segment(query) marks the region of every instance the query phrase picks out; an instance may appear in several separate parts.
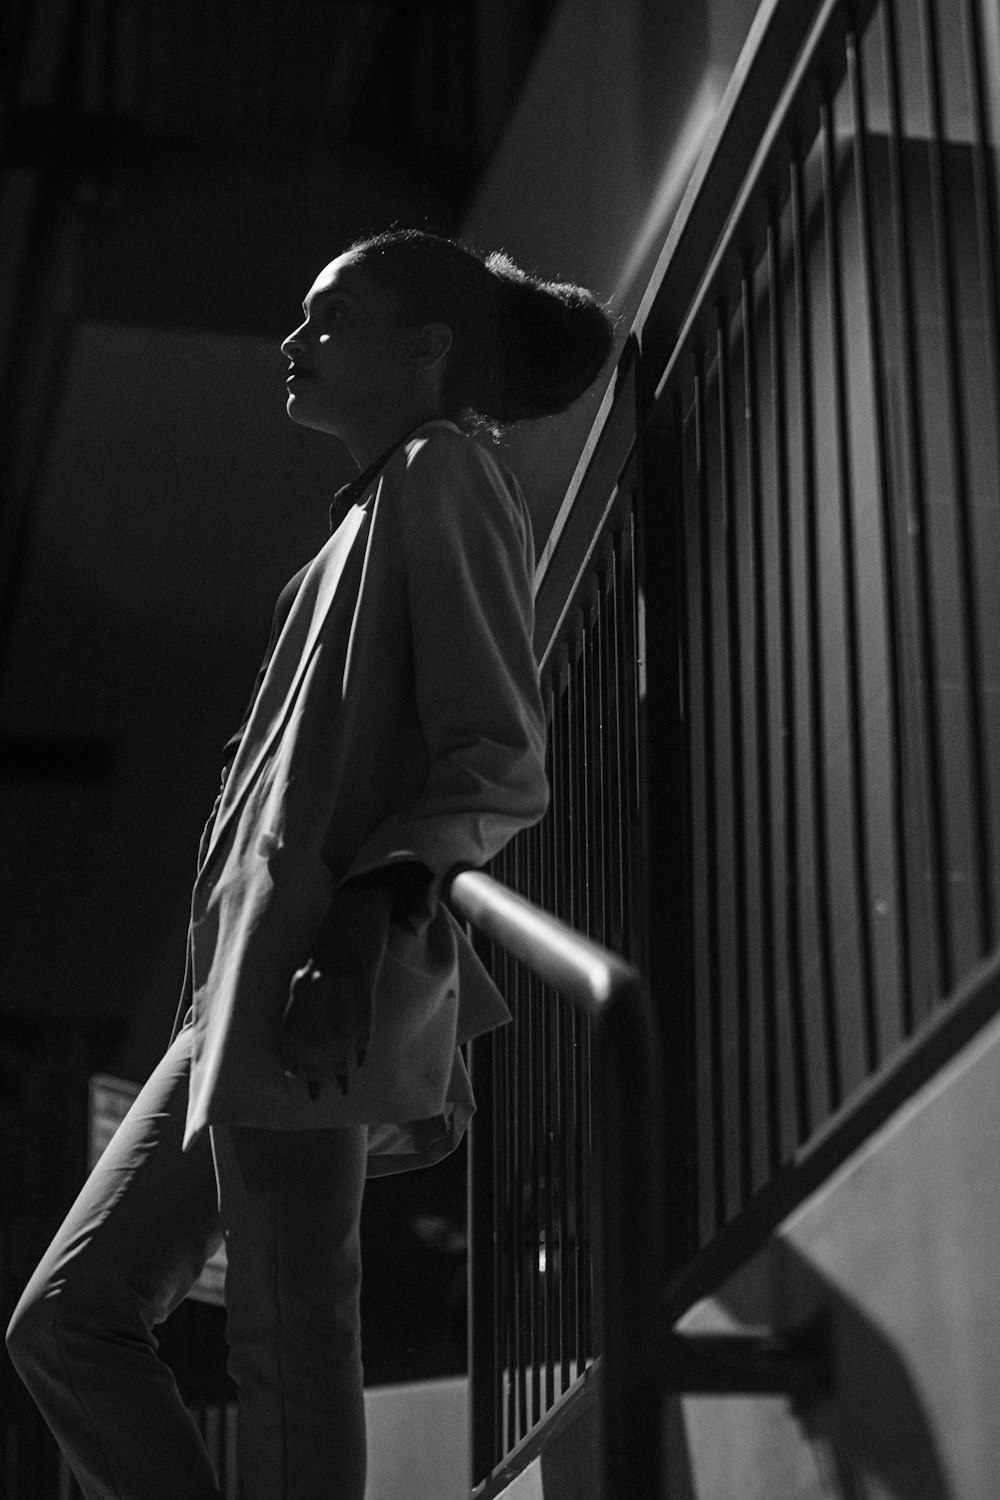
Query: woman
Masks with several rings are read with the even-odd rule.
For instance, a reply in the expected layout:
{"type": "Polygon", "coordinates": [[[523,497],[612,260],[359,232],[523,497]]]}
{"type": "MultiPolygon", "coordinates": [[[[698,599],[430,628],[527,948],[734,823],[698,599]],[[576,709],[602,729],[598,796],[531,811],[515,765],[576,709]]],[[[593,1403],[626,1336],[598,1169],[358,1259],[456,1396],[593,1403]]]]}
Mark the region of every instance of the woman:
{"type": "Polygon", "coordinates": [[[239,1458],[244,1500],[362,1500],[366,1483],[359,1321],[359,1220],[365,1175],[426,1165],[455,1148],[475,1107],[459,1044],[508,1020],[508,1011],[439,896],[456,865],[481,865],[545,810],[544,725],[532,648],[532,541],[527,511],[514,479],[469,434],[565,409],[594,379],[611,349],[610,321],[588,292],[529,278],[501,254],[484,260],[452,242],[417,231],[394,231],[355,244],[322,271],[304,301],[305,320],[285,341],[289,416],[343,440],[363,473],[336,498],[329,541],[281,594],[264,663],[200,848],[179,1023],[169,1050],[136,1101],[25,1291],[7,1337],[11,1353],[89,1498],[196,1500],[220,1495],[206,1452],[156,1351],[152,1330],[186,1294],[222,1238],[226,1239],[229,1365],[239,1393],[239,1458]]]}

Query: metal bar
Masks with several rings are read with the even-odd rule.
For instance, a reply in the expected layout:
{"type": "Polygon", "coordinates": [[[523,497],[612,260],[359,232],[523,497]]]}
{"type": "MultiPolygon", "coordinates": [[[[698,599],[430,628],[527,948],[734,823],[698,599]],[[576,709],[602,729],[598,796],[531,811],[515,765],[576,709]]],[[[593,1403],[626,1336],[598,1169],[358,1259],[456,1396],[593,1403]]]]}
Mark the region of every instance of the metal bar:
{"type": "Polygon", "coordinates": [[[558,1076],[557,1007],[547,994],[543,999],[544,1017],[544,1049],[546,1082],[544,1119],[544,1168],[546,1188],[544,1203],[545,1267],[545,1408],[551,1407],[556,1398],[555,1375],[558,1344],[558,1309],[559,1263],[556,1245],[556,1206],[557,1196],[555,1139],[558,1128],[558,1076]]]}
{"type": "MultiPolygon", "coordinates": [[[[505,1348],[508,1323],[507,1290],[509,1283],[506,1261],[503,1228],[506,1201],[506,1150],[502,1147],[493,1152],[493,1208],[496,1222],[490,1232],[494,1241],[494,1294],[493,1313],[495,1325],[494,1344],[493,1387],[490,1402],[492,1409],[492,1448],[487,1465],[480,1473],[489,1472],[503,1453],[505,1348]]],[[[506,1027],[500,1037],[494,1037],[491,1051],[493,1067],[494,1134],[499,1130],[501,1141],[506,1139],[506,1080],[505,1053],[508,1042],[506,1027]]],[[[474,1386],[471,1399],[476,1399],[474,1386]]]]}
{"type": "MultiPolygon", "coordinates": [[[[526,1231],[525,1248],[529,1258],[529,1303],[528,1307],[531,1372],[531,1425],[537,1424],[541,1415],[541,1330],[543,1323],[541,1272],[539,1261],[541,1180],[540,1173],[541,1150],[539,1085],[544,1086],[544,1074],[541,1068],[540,1037],[542,1014],[537,976],[529,969],[526,976],[525,995],[529,1012],[525,1020],[527,1039],[527,1124],[526,1143],[528,1160],[525,1180],[530,1186],[526,1231]]],[[[526,867],[520,889],[526,893],[536,888],[531,878],[530,865],[538,833],[537,825],[528,830],[518,843],[526,867]]]]}
{"type": "Polygon", "coordinates": [[[599,1258],[603,1290],[602,1387],[605,1493],[617,1500],[646,1500],[658,1493],[662,1475],[662,1384],[677,1388],[679,1374],[692,1389],[749,1393],[787,1391],[800,1395],[830,1390],[830,1361],[826,1322],[820,1317],[790,1337],[755,1334],[684,1336],[661,1324],[658,1314],[662,1257],[661,1179],[659,1145],[659,1042],[654,1008],[639,973],[617,957],[477,870],[455,875],[447,895],[456,911],[569,999],[598,1029],[602,1065],[598,1070],[600,1170],[599,1258]]]}
{"type": "Polygon", "coordinates": [[[712,1157],[716,1166],[712,1188],[715,1227],[726,1221],[726,1199],[723,1043],[720,1004],[721,977],[719,955],[721,937],[718,910],[718,864],[717,798],[715,785],[716,745],[714,694],[714,648],[711,525],[703,359],[700,352],[695,354],[694,385],[698,531],[699,535],[702,714],[704,805],[704,837],[707,909],[704,914],[708,967],[708,994],[700,998],[699,1009],[707,1024],[711,1083],[712,1157]]]}
{"type": "Polygon", "coordinates": [[[919,0],[926,91],[930,108],[929,157],[933,236],[939,295],[943,312],[946,377],[946,403],[950,442],[956,544],[961,578],[958,594],[964,666],[963,697],[965,701],[972,811],[970,821],[973,861],[973,901],[977,920],[979,957],[991,949],[994,937],[991,891],[990,823],[984,722],[980,705],[981,649],[976,606],[975,564],[972,535],[971,501],[965,438],[965,398],[959,339],[958,291],[950,229],[954,220],[952,194],[944,160],[944,117],[943,86],[940,71],[941,41],[933,0],[919,0]]]}
{"type": "MultiPolygon", "coordinates": [[[[844,326],[844,295],[836,169],[833,95],[825,85],[820,105],[820,127],[828,307],[834,370],[834,427],[836,444],[841,558],[843,573],[843,615],[847,684],[846,728],[848,745],[850,791],[851,859],[860,963],[863,1072],[871,1073],[878,1062],[878,1035],[875,998],[871,887],[869,870],[866,790],[868,783],[864,736],[864,719],[853,482],[851,468],[849,395],[844,326]]],[[[843,1052],[847,1039],[843,1025],[834,1035],[843,1052]]]]}
{"type": "Polygon", "coordinates": [[[794,637],[793,575],[790,527],[788,399],[785,358],[785,324],[781,246],[781,222],[777,200],[772,195],[768,207],[767,246],[769,335],[771,350],[771,390],[775,523],[778,540],[779,604],[779,633],[781,652],[781,775],[783,796],[784,916],[787,1003],[791,1038],[796,1141],[804,1140],[810,1131],[812,1116],[808,1087],[807,1041],[802,1007],[803,965],[800,911],[801,889],[799,814],[796,774],[798,755],[794,637]]]}
{"type": "MultiPolygon", "coordinates": [[[[796,26],[800,15],[805,18],[809,33],[790,71],[783,73],[784,82],[776,102],[771,92],[765,128],[752,138],[758,142],[751,164],[734,196],[718,207],[710,233],[702,240],[700,279],[685,304],[686,314],[677,334],[669,339],[665,368],[652,394],[653,404],[680,379],[679,368],[693,347],[695,328],[701,325],[704,307],[710,306],[733,258],[751,211],[766,198],[771,180],[778,170],[783,171],[788,140],[798,129],[795,118],[816,74],[817,59],[826,49],[831,33],[842,25],[844,0],[825,0],[820,4],[786,0],[781,21],[784,26],[796,26]]],[[[675,268],[670,263],[670,250],[675,241],[673,229],[667,240],[655,280],[656,292],[649,316],[659,332],[663,320],[659,305],[667,301],[675,268]]],[[[874,9],[875,0],[853,0],[859,23],[874,9]]],[[[687,227],[683,204],[676,217],[682,233],[687,227]]],[[[707,165],[712,165],[713,152],[708,155],[707,165]]],[[[778,13],[781,0],[772,8],[778,13]]]]}
{"type": "MultiPolygon", "coordinates": [[[[995,110],[1000,78],[993,78],[991,87],[986,74],[987,58],[977,0],[965,0],[965,48],[971,95],[973,129],[972,156],[979,260],[987,335],[987,356],[992,394],[992,431],[995,482],[1000,486],[1000,216],[996,158],[1000,140],[994,145],[990,139],[990,115],[988,101],[992,95],[995,110]]],[[[996,830],[990,820],[989,856],[987,866],[990,931],[996,932],[998,894],[996,886],[997,861],[996,830]]],[[[992,808],[986,807],[987,818],[991,820],[992,808]]]]}
{"type": "Polygon", "coordinates": [[[933,978],[933,994],[923,996],[915,989],[911,1006],[911,1024],[915,1024],[917,1005],[922,998],[924,1011],[951,989],[954,962],[946,871],[944,816],[941,794],[942,752],[938,705],[934,689],[936,653],[934,612],[931,608],[931,572],[920,372],[916,352],[916,300],[910,242],[907,182],[902,151],[904,124],[895,0],[882,0],[883,46],[889,123],[888,138],[897,313],[900,326],[904,392],[907,475],[906,532],[913,550],[912,595],[909,605],[917,634],[922,690],[919,696],[920,745],[926,758],[923,793],[926,860],[922,862],[928,871],[930,918],[919,930],[927,947],[927,965],[933,978]]]}
{"type": "MultiPolygon", "coordinates": [[[[699,304],[712,277],[704,271],[717,244],[727,253],[730,229],[738,230],[738,209],[748,194],[759,194],[762,174],[766,175],[769,147],[782,131],[831,24],[837,20],[843,0],[763,0],[756,10],[748,43],[742,53],[712,127],[711,148],[702,153],[670,230],[639,314],[644,348],[653,348],[659,360],[681,348],[685,335],[676,336],[688,309],[699,304]]],[[[859,23],[871,12],[875,0],[857,0],[859,23]]]]}
{"type": "MultiPolygon", "coordinates": [[[[557,1178],[557,1137],[560,1126],[559,1102],[558,1006],[547,992],[543,998],[544,1020],[544,1051],[546,1080],[544,1114],[545,1230],[546,1275],[545,1290],[546,1408],[551,1407],[556,1397],[555,1373],[558,1351],[559,1319],[559,1263],[556,1238],[556,1207],[560,1190],[557,1178]]],[[[550,910],[555,908],[557,881],[555,822],[550,812],[541,825],[544,843],[542,864],[541,897],[543,904],[550,910]]],[[[552,741],[558,710],[554,674],[547,672],[545,686],[548,732],[548,763],[550,788],[552,784],[554,759],[552,741]]]]}
{"type": "Polygon", "coordinates": [[[746,875],[746,815],[742,688],[742,613],[741,609],[730,382],[729,319],[728,303],[720,298],[716,308],[716,355],[720,449],[720,493],[724,562],[724,603],[726,634],[730,762],[731,831],[733,843],[734,930],[732,934],[734,990],[730,1003],[735,1012],[737,1047],[733,1109],[736,1132],[726,1130],[727,1142],[735,1135],[731,1176],[732,1201],[726,1203],[729,1218],[752,1193],[753,1175],[750,1061],[751,1057],[750,1004],[748,990],[748,929],[746,875]]]}
{"type": "Polygon", "coordinates": [[[502,1290],[499,1284],[496,1228],[497,1168],[500,1157],[495,1137],[496,1105],[494,1056],[497,1039],[493,1032],[472,1044],[471,1077],[481,1113],[475,1131],[469,1134],[467,1188],[470,1235],[468,1296],[469,1434],[471,1473],[473,1485],[486,1476],[494,1467],[497,1445],[495,1393],[500,1389],[498,1350],[498,1310],[502,1290]]]}
{"type": "Polygon", "coordinates": [[[502,1336],[501,1387],[504,1396],[502,1417],[499,1426],[503,1452],[510,1448],[509,1435],[516,1427],[515,1392],[517,1303],[516,1298],[516,1240],[514,1224],[515,1142],[516,1105],[515,1084],[516,1040],[516,1000],[510,980],[513,963],[505,950],[501,949],[501,984],[515,1019],[501,1034],[503,1045],[503,1087],[504,1108],[502,1132],[503,1150],[503,1192],[498,1204],[502,1256],[500,1268],[504,1287],[502,1336]]]}
{"type": "MultiPolygon", "coordinates": [[[[572,1079],[572,1012],[561,1002],[557,1007],[558,1035],[558,1071],[560,1082],[560,1123],[559,1146],[560,1186],[560,1378],[563,1389],[569,1386],[571,1379],[575,1257],[572,1244],[572,1230],[570,1221],[572,1172],[571,1129],[573,1102],[572,1079]]],[[[558,755],[553,762],[559,768],[559,785],[552,789],[560,819],[560,851],[559,868],[563,873],[560,912],[567,919],[572,913],[572,893],[567,884],[570,867],[570,821],[572,814],[570,776],[570,732],[572,707],[568,653],[565,645],[560,650],[558,664],[560,688],[556,720],[558,755]]]]}
{"type": "Polygon", "coordinates": [[[714,1149],[711,1018],[701,996],[710,989],[711,946],[707,924],[697,919],[701,910],[708,907],[707,840],[703,832],[707,800],[705,792],[704,693],[702,630],[703,614],[701,548],[701,510],[698,471],[700,413],[696,390],[690,414],[684,417],[686,392],[677,391],[673,399],[679,422],[678,501],[681,511],[685,619],[683,673],[686,685],[686,775],[681,790],[690,818],[690,866],[687,876],[690,913],[690,1004],[693,1039],[692,1136],[694,1242],[710,1241],[716,1225],[714,1193],[715,1162],[714,1149]]]}
{"type": "Polygon", "coordinates": [[[606,565],[602,558],[595,576],[595,606],[592,627],[592,689],[595,708],[593,717],[595,774],[593,780],[595,799],[595,822],[598,848],[595,863],[596,892],[594,937],[603,944],[608,944],[611,927],[609,899],[610,885],[609,875],[611,851],[608,738],[608,699],[605,627],[606,592],[606,565]]]}
{"type": "Polygon", "coordinates": [[[772,792],[769,737],[770,714],[770,676],[768,666],[766,580],[760,446],[760,421],[752,258],[746,253],[741,266],[741,299],[743,330],[745,411],[746,479],[750,511],[750,536],[753,620],[750,636],[751,652],[750,677],[753,685],[756,807],[758,832],[756,881],[760,894],[761,994],[764,1041],[764,1077],[760,1080],[765,1102],[766,1140],[763,1147],[769,1170],[774,1173],[780,1163],[780,1101],[778,1090],[779,1058],[776,1007],[777,976],[774,949],[774,912],[775,904],[772,835],[772,792]]]}
{"type": "Polygon", "coordinates": [[[512,1335],[512,1358],[510,1375],[512,1384],[513,1412],[512,1436],[515,1442],[527,1429],[527,1397],[524,1349],[524,1318],[525,1286],[523,1252],[524,1240],[524,1207],[523,1192],[525,1159],[523,1098],[524,1092],[524,1034],[526,1018],[519,976],[512,967],[512,984],[509,992],[514,1002],[513,1093],[512,1117],[507,1121],[512,1143],[511,1209],[512,1335]]]}
{"type": "MultiPolygon", "coordinates": [[[[584,1360],[581,1309],[585,1274],[582,1181],[582,1101],[579,1062],[582,1020],[578,1009],[573,1010],[568,1027],[570,1050],[568,1061],[572,1108],[569,1124],[572,1206],[574,1224],[572,1294],[572,1347],[579,1372],[584,1360]]],[[[583,784],[585,750],[581,749],[583,705],[579,683],[580,641],[582,610],[575,610],[575,628],[570,647],[568,716],[573,839],[571,923],[579,930],[586,919],[587,899],[586,868],[582,850],[585,807],[583,784]]]]}
{"type": "Polygon", "coordinates": [[[622,569],[622,530],[619,526],[611,531],[611,554],[609,570],[608,627],[612,668],[612,690],[608,708],[610,739],[609,801],[611,810],[613,859],[615,874],[610,942],[616,950],[629,952],[626,946],[626,910],[628,905],[626,843],[626,830],[629,814],[625,792],[626,782],[623,741],[623,721],[627,699],[623,682],[625,671],[621,625],[622,569]]]}
{"type": "Polygon", "coordinates": [[[807,691],[810,732],[811,810],[818,942],[818,970],[822,1024],[822,1035],[810,1039],[813,1045],[822,1040],[825,1047],[825,1085],[827,1097],[815,1112],[822,1116],[839,1106],[842,1090],[837,1041],[830,918],[829,839],[825,785],[823,690],[824,680],[820,600],[821,558],[817,506],[811,295],[806,233],[803,170],[798,142],[791,153],[790,182],[796,324],[804,526],[806,534],[805,579],[807,623],[808,683],[807,691]]]}
{"type": "MultiPolygon", "coordinates": [[[[637,570],[636,518],[631,508],[624,531],[624,616],[627,628],[625,659],[628,664],[627,773],[627,797],[629,814],[627,822],[627,880],[629,893],[643,889],[641,860],[642,842],[638,832],[638,822],[642,814],[640,802],[641,770],[641,739],[640,706],[645,693],[645,661],[640,618],[641,598],[641,582],[637,570]]],[[[629,939],[627,949],[634,962],[644,961],[643,933],[634,911],[630,908],[629,939]]]]}
{"type": "MultiPolygon", "coordinates": [[[[895,943],[900,956],[900,1035],[905,1035],[911,1024],[914,956],[911,929],[911,879],[909,871],[906,796],[909,780],[904,729],[908,716],[904,663],[907,647],[901,571],[892,512],[893,501],[885,391],[886,365],[882,331],[868,151],[868,128],[865,86],[857,35],[849,30],[846,41],[852,121],[852,140],[865,316],[870,348],[869,370],[873,403],[876,472],[878,487],[877,504],[881,550],[882,625],[886,648],[889,755],[891,774],[892,879],[895,892],[895,943]]],[[[875,1042],[881,1051],[891,1039],[884,1035],[875,1042]]]]}
{"type": "Polygon", "coordinates": [[[639,975],[621,960],[478,871],[464,871],[453,878],[448,895],[457,912],[572,999],[575,1005],[597,1023],[602,1056],[598,1074],[600,1169],[600,1259],[603,1291],[602,1384],[606,1493],[620,1500],[646,1500],[657,1492],[662,1467],[658,1338],[653,1308],[657,1305],[661,1262],[658,1045],[654,1011],[639,975]]]}

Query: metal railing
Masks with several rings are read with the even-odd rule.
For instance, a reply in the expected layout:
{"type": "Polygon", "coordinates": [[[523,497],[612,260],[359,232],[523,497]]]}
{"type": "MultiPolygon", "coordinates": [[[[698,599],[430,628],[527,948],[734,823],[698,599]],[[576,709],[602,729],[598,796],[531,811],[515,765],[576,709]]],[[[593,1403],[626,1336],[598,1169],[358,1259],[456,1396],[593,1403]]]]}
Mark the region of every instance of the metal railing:
{"type": "MultiPolygon", "coordinates": [[[[454,878],[448,899],[460,916],[574,1004],[594,1027],[599,1060],[594,1070],[599,1200],[600,1317],[607,1493],[627,1499],[656,1494],[660,1471],[656,1326],[651,1314],[659,1293],[661,1186],[656,1143],[660,1116],[655,1012],[638,971],[482,873],[467,871],[454,878]]],[[[496,1297],[498,1277],[482,1287],[473,1279],[473,1308],[496,1297]]],[[[532,1226],[532,1245],[547,1244],[550,1254],[556,1242],[550,1219],[548,1241],[540,1239],[538,1223],[532,1226]]]]}
{"type": "Polygon", "coordinates": [[[816,15],[671,348],[647,417],[671,458],[665,471],[650,470],[649,502],[675,508],[685,601],[674,626],[685,685],[684,795],[689,813],[690,988],[700,1080],[697,1092],[698,1240],[708,1244],[921,1030],[996,941],[1000,863],[998,840],[1000,622],[990,604],[1000,499],[1000,325],[997,320],[997,201],[986,65],[1000,84],[1000,59],[982,49],[984,14],[975,3],[893,0],[851,6],[827,0],[816,15]]]}
{"type": "MultiPolygon", "coordinates": [[[[550,714],[553,805],[543,825],[517,838],[493,868],[500,879],[641,967],[657,996],[664,1113],[657,1142],[672,1210],[664,1226],[660,1286],[674,1315],[736,1266],[985,1017],[976,976],[995,952],[1000,896],[1000,614],[992,604],[1000,523],[1000,285],[997,161],[1000,144],[1000,33],[985,0],[765,0],[668,240],[538,583],[536,641],[550,714]]],[[[484,1481],[585,1372],[602,1336],[588,1329],[585,1210],[591,1196],[587,1077],[597,1086],[588,1034],[521,965],[495,950],[485,954],[513,1007],[514,1025],[473,1052],[486,1105],[473,1137],[473,1279],[497,1275],[492,1380],[473,1361],[475,1479],[484,1481]],[[548,1150],[573,1263],[549,1266],[548,1150]],[[482,1264],[475,1224],[495,1236],[499,1265],[482,1264]]]]}
{"type": "MultiPolygon", "coordinates": [[[[477,930],[573,1004],[594,1026],[597,1183],[596,1214],[599,1303],[598,1329],[605,1493],[619,1500],[646,1500],[660,1493],[664,1470],[661,1401],[665,1390],[803,1393],[825,1387],[829,1378],[823,1329],[809,1329],[800,1343],[760,1334],[684,1335],[675,1333],[660,1313],[663,1197],[659,1138],[662,1116],[657,1015],[640,972],[482,872],[469,870],[454,877],[448,895],[451,906],[477,930]]],[[[486,1301],[495,1293],[495,1285],[481,1287],[472,1279],[472,1325],[480,1296],[486,1301]]]]}

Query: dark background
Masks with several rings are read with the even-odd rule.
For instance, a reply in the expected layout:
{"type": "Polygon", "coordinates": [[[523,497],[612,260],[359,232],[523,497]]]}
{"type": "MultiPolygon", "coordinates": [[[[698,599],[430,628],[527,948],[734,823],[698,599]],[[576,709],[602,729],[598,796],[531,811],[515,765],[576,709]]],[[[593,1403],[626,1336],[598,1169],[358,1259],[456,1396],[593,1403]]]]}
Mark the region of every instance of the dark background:
{"type": "MultiPolygon", "coordinates": [[[[457,233],[554,8],[551,0],[334,3],[330,0],[109,0],[22,2],[4,11],[0,268],[0,408],[4,413],[0,563],[0,1281],[5,1317],[86,1172],[87,1078],[98,1071],[141,1081],[167,1042],[183,965],[187,901],[198,835],[217,788],[220,747],[241,716],[279,588],[324,539],[330,492],[354,470],[340,446],[287,423],[278,342],[298,322],[298,304],[318,270],[353,236],[397,222],[457,233]]],[[[371,1183],[364,1213],[364,1355],[369,1384],[417,1379],[464,1369],[464,1150],[434,1170],[371,1183]]],[[[192,1400],[224,1396],[220,1310],[187,1303],[164,1332],[164,1347],[192,1400]]],[[[25,1400],[5,1362],[3,1404],[25,1400]]]]}

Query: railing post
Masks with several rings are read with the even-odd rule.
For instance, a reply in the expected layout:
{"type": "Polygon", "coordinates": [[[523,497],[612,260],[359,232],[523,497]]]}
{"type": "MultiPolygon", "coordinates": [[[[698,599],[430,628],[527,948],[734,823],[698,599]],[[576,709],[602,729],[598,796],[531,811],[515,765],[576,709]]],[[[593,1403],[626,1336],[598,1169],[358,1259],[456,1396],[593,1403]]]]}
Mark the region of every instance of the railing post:
{"type": "Polygon", "coordinates": [[[637,976],[621,974],[599,1016],[600,1063],[595,1072],[599,1114],[598,1143],[601,1200],[599,1254],[601,1298],[605,1494],[608,1500],[648,1500],[660,1494],[663,1474],[662,1431],[663,1388],[659,1370],[659,1337],[656,1313],[661,1292],[663,1184],[660,1173],[659,1047],[656,1042],[652,1007],[637,976]]]}
{"type": "Polygon", "coordinates": [[[468,1221],[470,1236],[468,1260],[468,1348],[470,1488],[478,1484],[492,1471],[498,1459],[499,1449],[494,1392],[500,1366],[498,1348],[495,1276],[496,1264],[496,1228],[493,1163],[495,1145],[492,1101],[494,1038],[488,1034],[472,1044],[470,1072],[479,1107],[474,1130],[468,1133],[468,1221]]]}

